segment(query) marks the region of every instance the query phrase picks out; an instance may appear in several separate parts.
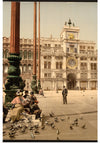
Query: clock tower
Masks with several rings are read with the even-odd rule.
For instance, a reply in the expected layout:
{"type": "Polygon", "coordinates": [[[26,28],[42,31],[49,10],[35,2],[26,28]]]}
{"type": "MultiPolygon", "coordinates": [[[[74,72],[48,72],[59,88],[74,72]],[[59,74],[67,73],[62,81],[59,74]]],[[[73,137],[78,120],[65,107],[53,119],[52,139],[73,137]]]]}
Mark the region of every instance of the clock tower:
{"type": "Polygon", "coordinates": [[[71,20],[70,18],[68,22],[65,22],[65,24],[61,33],[60,36],[62,43],[63,50],[65,55],[63,61],[63,68],[66,73],[65,74],[64,73],[65,77],[66,80],[64,84],[68,87],[71,87],[69,86],[68,86],[68,82],[69,82],[67,77],[68,77],[69,74],[74,75],[73,77],[77,76],[76,77],[76,78],[70,80],[73,80],[73,81],[70,82],[74,82],[74,86],[73,88],[75,88],[77,85],[75,83],[77,83],[77,81],[74,81],[74,79],[76,79],[79,74],[77,74],[79,69],[78,68],[79,58],[78,60],[79,48],[79,31],[80,31],[79,27],[76,27],[74,23],[71,22],[71,20]]]}

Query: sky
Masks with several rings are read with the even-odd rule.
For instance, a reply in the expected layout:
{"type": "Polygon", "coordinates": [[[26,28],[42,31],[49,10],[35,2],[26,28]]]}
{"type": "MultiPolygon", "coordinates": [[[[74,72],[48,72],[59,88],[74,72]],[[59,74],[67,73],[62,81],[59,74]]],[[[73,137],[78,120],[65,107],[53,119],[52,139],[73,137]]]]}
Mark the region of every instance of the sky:
{"type": "MultiPolygon", "coordinates": [[[[60,38],[60,34],[63,28],[65,21],[67,21],[68,23],[69,17],[73,23],[74,21],[75,26],[78,26],[80,29],[80,40],[86,40],[93,41],[97,42],[97,3],[93,2],[41,2],[40,5],[40,30],[41,28],[40,36],[43,37],[50,37],[51,33],[54,38],[60,38]]],[[[34,7],[33,2],[21,2],[20,7],[20,38],[33,38],[33,21],[34,7]]],[[[10,35],[10,31],[11,13],[11,2],[3,2],[3,36],[9,37],[10,35]]],[[[37,17],[38,15],[38,2],[37,4],[37,17]]],[[[38,16],[37,18],[37,24],[38,22],[38,16]]]]}

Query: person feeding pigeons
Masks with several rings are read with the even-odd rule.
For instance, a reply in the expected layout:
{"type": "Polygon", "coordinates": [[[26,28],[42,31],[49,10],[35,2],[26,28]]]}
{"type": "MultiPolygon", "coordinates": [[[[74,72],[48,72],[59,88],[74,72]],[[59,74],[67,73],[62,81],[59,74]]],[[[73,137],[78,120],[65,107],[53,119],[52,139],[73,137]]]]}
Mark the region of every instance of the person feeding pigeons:
{"type": "Polygon", "coordinates": [[[30,92],[30,96],[26,98],[28,99],[26,99],[29,103],[30,104],[26,106],[29,107],[30,111],[30,114],[35,114],[36,115],[36,119],[39,118],[40,118],[40,113],[41,115],[42,109],[41,111],[38,105],[38,102],[36,96],[35,97],[34,92],[30,92]]]}
{"type": "Polygon", "coordinates": [[[28,90],[25,90],[25,95],[24,93],[23,97],[26,98],[30,95],[28,95],[28,90]]]}

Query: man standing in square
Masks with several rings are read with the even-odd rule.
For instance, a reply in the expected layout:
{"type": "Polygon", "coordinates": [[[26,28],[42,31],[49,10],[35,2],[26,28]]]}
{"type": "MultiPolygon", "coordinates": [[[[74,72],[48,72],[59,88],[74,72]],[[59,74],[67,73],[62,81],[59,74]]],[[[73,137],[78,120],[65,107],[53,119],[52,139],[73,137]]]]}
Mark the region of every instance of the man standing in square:
{"type": "Polygon", "coordinates": [[[63,97],[63,104],[67,104],[67,96],[68,92],[67,87],[66,89],[64,85],[63,87],[62,93],[63,97]]]}

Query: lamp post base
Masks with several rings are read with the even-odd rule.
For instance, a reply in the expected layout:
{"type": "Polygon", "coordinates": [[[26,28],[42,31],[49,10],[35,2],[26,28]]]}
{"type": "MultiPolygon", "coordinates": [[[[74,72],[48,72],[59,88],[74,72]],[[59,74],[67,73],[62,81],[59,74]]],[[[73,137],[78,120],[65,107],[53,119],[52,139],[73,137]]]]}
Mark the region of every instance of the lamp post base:
{"type": "Polygon", "coordinates": [[[38,92],[37,88],[37,84],[36,75],[33,75],[33,79],[31,83],[31,87],[33,92],[37,94],[38,92]]]}
{"type": "Polygon", "coordinates": [[[39,91],[41,87],[41,84],[39,79],[38,82],[38,94],[39,92],[39,91]]]}

